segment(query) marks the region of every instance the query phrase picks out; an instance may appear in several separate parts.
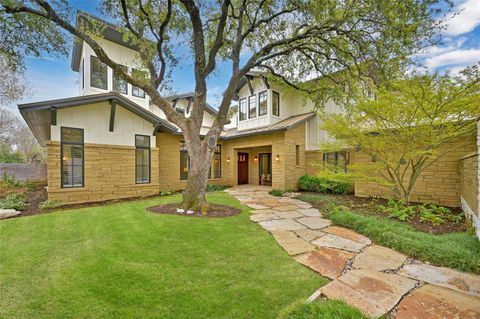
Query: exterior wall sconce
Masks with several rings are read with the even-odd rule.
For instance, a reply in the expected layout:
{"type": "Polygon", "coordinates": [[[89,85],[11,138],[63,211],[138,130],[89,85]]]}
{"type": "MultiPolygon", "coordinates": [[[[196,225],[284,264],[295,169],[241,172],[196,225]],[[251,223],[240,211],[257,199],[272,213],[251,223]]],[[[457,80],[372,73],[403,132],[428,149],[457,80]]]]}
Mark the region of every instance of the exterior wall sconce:
{"type": "Polygon", "coordinates": [[[280,159],[279,155],[277,153],[276,157],[276,161],[279,161],[280,159]]]}
{"type": "Polygon", "coordinates": [[[254,158],[254,161],[257,161],[258,157],[256,155],[254,158]]]}
{"type": "Polygon", "coordinates": [[[226,162],[229,163],[230,163],[230,157],[227,157],[227,158],[226,162]]]}

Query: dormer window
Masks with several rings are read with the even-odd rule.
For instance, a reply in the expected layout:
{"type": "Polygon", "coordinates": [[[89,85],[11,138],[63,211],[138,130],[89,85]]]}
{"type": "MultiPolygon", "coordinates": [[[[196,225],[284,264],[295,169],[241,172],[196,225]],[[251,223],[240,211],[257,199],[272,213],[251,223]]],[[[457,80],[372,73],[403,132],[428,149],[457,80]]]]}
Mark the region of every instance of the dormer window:
{"type": "Polygon", "coordinates": [[[275,116],[280,116],[280,100],[279,93],[274,91],[272,91],[272,114],[275,116]]]}
{"type": "Polygon", "coordinates": [[[244,98],[239,101],[239,120],[241,121],[246,120],[246,108],[247,110],[246,99],[244,98]]]}
{"type": "Polygon", "coordinates": [[[185,116],[185,110],[181,108],[176,108],[176,111],[184,116],[185,116]]]}
{"type": "Polygon", "coordinates": [[[248,100],[249,108],[249,118],[255,118],[256,116],[257,110],[256,112],[257,107],[256,104],[257,98],[256,100],[256,95],[251,95],[248,100]]]}
{"type": "MultiPolygon", "coordinates": [[[[145,93],[141,88],[134,86],[132,86],[132,95],[136,97],[143,98],[145,98],[145,93]]],[[[146,73],[142,71],[134,69],[132,69],[132,76],[135,78],[140,79],[146,77],[146,73]]]]}
{"type": "Polygon", "coordinates": [[[107,90],[107,66],[98,58],[94,56],[90,56],[90,75],[91,73],[90,85],[93,87],[105,90],[107,90]]]}
{"type": "Polygon", "coordinates": [[[267,103],[267,98],[268,96],[267,91],[264,91],[259,93],[259,116],[262,116],[267,114],[267,108],[268,110],[267,103]]]}
{"type": "MultiPolygon", "coordinates": [[[[113,71],[113,90],[123,94],[127,94],[128,92],[127,86],[127,82],[121,78],[120,77],[118,73],[118,72],[113,71]]],[[[120,66],[121,69],[126,73],[127,73],[127,67],[125,66],[120,66]]]]}

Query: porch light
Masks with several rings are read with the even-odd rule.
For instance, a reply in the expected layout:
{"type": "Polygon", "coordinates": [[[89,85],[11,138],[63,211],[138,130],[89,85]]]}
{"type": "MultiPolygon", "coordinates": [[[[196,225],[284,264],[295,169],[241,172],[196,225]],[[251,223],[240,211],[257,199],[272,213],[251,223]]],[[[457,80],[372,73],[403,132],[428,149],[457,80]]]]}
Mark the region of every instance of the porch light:
{"type": "Polygon", "coordinates": [[[229,163],[230,163],[230,157],[227,157],[227,158],[226,162],[229,163]]]}
{"type": "Polygon", "coordinates": [[[278,153],[276,156],[276,161],[279,161],[280,159],[278,153]]]}
{"type": "Polygon", "coordinates": [[[256,155],[254,158],[254,161],[257,161],[258,157],[256,155]]]}

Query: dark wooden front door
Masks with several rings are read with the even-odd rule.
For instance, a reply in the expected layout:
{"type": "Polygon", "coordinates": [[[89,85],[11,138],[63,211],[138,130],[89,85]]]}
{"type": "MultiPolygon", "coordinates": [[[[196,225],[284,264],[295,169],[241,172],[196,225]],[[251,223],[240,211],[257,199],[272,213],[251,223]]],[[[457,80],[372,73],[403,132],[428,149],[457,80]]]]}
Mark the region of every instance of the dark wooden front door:
{"type": "Polygon", "coordinates": [[[249,183],[248,172],[249,165],[248,164],[248,153],[238,153],[238,183],[239,185],[243,184],[247,184],[249,183]]]}

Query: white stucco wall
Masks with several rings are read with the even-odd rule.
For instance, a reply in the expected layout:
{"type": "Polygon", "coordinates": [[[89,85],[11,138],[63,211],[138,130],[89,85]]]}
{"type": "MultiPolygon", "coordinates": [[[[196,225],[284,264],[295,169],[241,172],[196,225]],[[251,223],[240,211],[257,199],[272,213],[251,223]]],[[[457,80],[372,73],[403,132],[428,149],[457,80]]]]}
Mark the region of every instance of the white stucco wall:
{"type": "Polygon", "coordinates": [[[151,147],[155,147],[156,140],[153,135],[154,128],[153,124],[141,118],[117,104],[115,115],[114,132],[109,132],[110,107],[110,103],[105,102],[101,103],[93,104],[83,106],[71,107],[57,110],[57,125],[51,125],[51,140],[56,141],[60,141],[60,133],[61,127],[68,127],[84,129],[84,143],[103,144],[130,146],[135,146],[135,134],[147,135],[152,137],[150,138],[151,147]]]}
{"type": "MultiPolygon", "coordinates": [[[[191,115],[193,108],[193,102],[190,107],[190,112],[187,113],[188,100],[184,99],[179,99],[181,100],[178,100],[175,107],[183,109],[185,112],[185,116],[188,117],[191,115]]],[[[164,112],[157,106],[153,104],[149,104],[149,110],[153,113],[159,117],[166,120],[166,116],[164,112]]],[[[202,126],[209,127],[213,124],[214,120],[214,119],[213,115],[205,111],[203,117],[203,119],[202,126]]]]}

